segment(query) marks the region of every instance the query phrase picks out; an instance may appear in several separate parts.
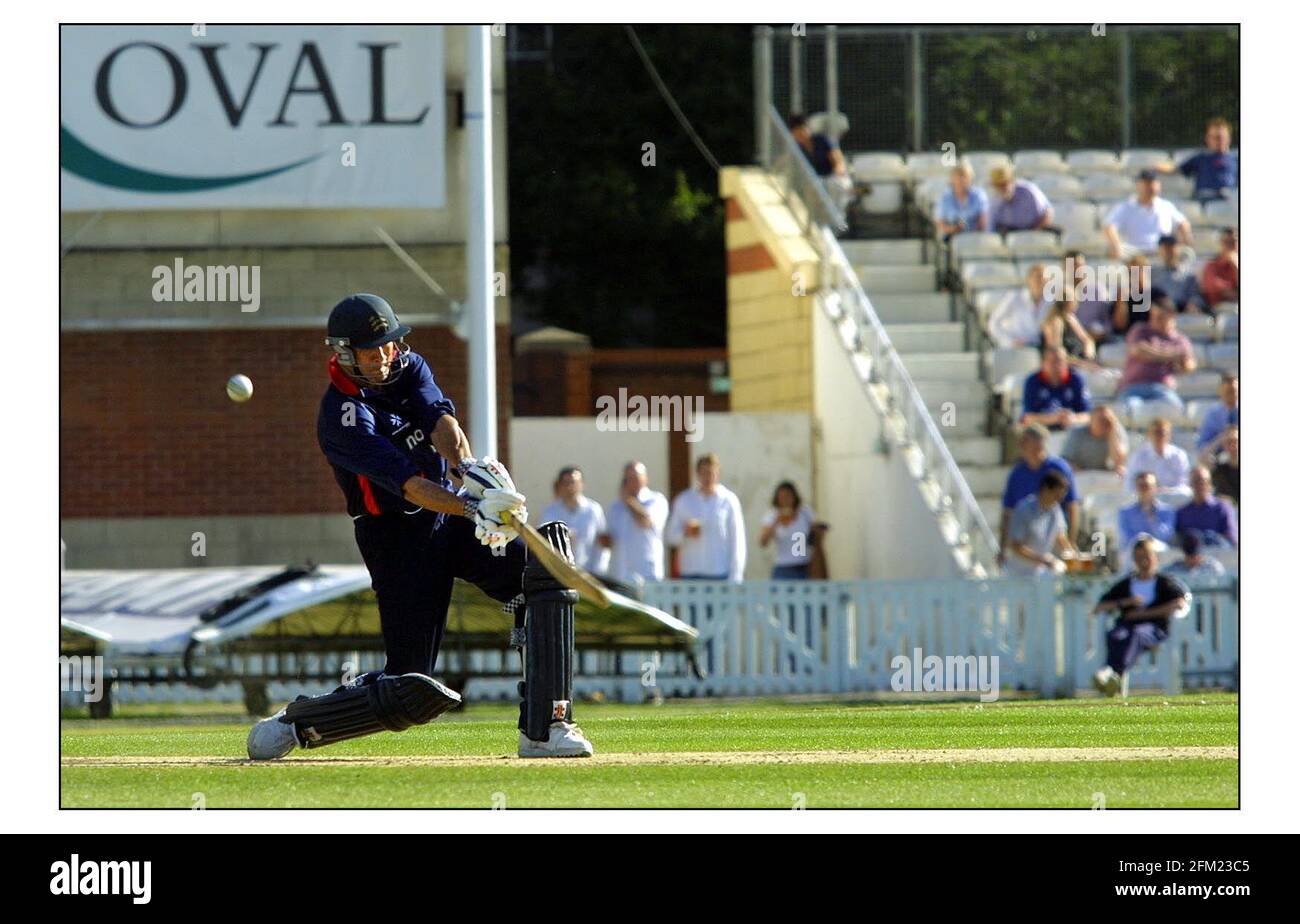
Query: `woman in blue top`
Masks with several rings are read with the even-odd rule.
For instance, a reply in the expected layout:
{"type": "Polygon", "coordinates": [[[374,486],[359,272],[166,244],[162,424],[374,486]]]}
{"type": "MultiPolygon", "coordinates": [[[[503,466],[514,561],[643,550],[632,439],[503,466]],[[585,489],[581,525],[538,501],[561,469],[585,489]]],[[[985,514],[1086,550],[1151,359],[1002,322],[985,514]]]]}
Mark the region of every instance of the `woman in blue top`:
{"type": "Polygon", "coordinates": [[[950,172],[950,185],[941,198],[935,210],[935,224],[942,238],[947,241],[954,234],[970,230],[987,231],[989,203],[985,190],[974,185],[974,170],[970,163],[964,159],[950,172]]]}

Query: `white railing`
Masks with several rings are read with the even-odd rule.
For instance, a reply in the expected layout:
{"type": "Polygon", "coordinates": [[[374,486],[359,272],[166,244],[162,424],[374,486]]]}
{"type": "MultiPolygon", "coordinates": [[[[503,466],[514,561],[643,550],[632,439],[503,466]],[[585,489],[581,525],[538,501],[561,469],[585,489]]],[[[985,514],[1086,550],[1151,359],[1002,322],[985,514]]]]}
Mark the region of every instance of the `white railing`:
{"type": "Polygon", "coordinates": [[[772,150],[764,165],[777,182],[777,187],[791,213],[796,219],[805,235],[813,237],[823,228],[829,228],[836,232],[847,230],[847,222],[843,211],[835,205],[821,180],[813,170],[803,150],[795,140],[775,108],[769,107],[766,116],[772,141],[772,150]]]}
{"type": "Polygon", "coordinates": [[[857,326],[859,347],[870,357],[870,382],[884,384],[888,392],[889,410],[898,412],[905,426],[905,438],[915,444],[925,460],[926,469],[921,476],[931,478],[939,489],[939,513],[949,513],[955,520],[959,531],[953,544],[967,552],[972,576],[986,576],[996,572],[998,542],[958,464],[952,456],[919,390],[913,381],[834,234],[823,228],[813,243],[821,260],[820,290],[832,292],[837,296],[840,307],[857,326]]]}

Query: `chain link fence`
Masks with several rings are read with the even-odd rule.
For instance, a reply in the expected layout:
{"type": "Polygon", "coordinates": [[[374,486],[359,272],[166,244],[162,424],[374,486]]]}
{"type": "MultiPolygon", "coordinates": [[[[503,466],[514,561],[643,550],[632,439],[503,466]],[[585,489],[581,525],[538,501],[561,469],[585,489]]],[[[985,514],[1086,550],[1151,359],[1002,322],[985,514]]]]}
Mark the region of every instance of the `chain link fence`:
{"type": "MultiPolygon", "coordinates": [[[[1237,26],[1131,26],[1080,24],[1007,26],[841,27],[756,27],[756,45],[770,40],[771,100],[754,100],[763,112],[770,101],[781,113],[828,111],[834,95],[850,126],[840,140],[844,150],[933,150],[950,141],[960,149],[1188,147],[1199,145],[1205,120],[1223,115],[1239,131],[1240,46],[1237,26]],[[832,75],[826,65],[831,56],[837,64],[832,75]]],[[[755,81],[761,95],[765,82],[755,81]]]]}

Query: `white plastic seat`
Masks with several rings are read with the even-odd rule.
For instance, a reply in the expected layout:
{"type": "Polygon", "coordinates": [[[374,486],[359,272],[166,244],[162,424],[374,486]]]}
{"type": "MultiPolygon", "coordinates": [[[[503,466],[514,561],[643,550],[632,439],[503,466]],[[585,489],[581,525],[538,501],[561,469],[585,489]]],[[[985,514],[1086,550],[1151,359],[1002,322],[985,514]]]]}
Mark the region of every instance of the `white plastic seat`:
{"type": "Polygon", "coordinates": [[[855,179],[865,182],[905,181],[909,175],[902,156],[891,152],[854,153],[851,158],[851,172],[855,179]]]}
{"type": "Polygon", "coordinates": [[[1122,493],[1124,489],[1123,477],[1113,471],[1095,470],[1076,470],[1074,474],[1077,493],[1081,496],[1090,496],[1104,494],[1115,494],[1122,493]]]}
{"type": "Polygon", "coordinates": [[[1123,342],[1112,342],[1103,344],[1098,348],[1097,357],[1101,365],[1113,368],[1119,368],[1124,365],[1127,354],[1127,344],[1123,342]]]}
{"type": "Polygon", "coordinates": [[[954,257],[959,263],[974,259],[1009,258],[1011,254],[1001,236],[994,232],[966,231],[954,236],[951,241],[952,252],[954,257]]]}
{"type": "Polygon", "coordinates": [[[1053,223],[1064,232],[1076,231],[1085,232],[1095,232],[1098,228],[1097,206],[1091,202],[1083,201],[1064,201],[1058,203],[1054,201],[1053,206],[1054,215],[1053,223]]]}
{"type": "Polygon", "coordinates": [[[1208,315],[1184,314],[1178,316],[1178,329],[1192,341],[1206,341],[1215,339],[1218,334],[1218,327],[1215,317],[1208,315]]]}
{"type": "Polygon", "coordinates": [[[961,273],[962,282],[968,292],[974,292],[981,289],[998,287],[1011,288],[1018,287],[1021,281],[1014,264],[1002,261],[969,261],[962,266],[961,273]]]}
{"type": "Polygon", "coordinates": [[[914,197],[919,208],[928,214],[932,214],[935,204],[939,202],[949,185],[948,178],[941,176],[923,179],[915,188],[914,197]]]}
{"type": "Polygon", "coordinates": [[[1171,162],[1170,151],[1160,149],[1134,148],[1126,150],[1121,154],[1126,172],[1134,175],[1144,169],[1157,169],[1171,162]]]}
{"type": "Polygon", "coordinates": [[[1068,174],[1040,174],[1035,176],[1033,181],[1054,206],[1060,201],[1081,200],[1084,196],[1083,184],[1075,177],[1068,174]]]}
{"type": "Polygon", "coordinates": [[[1094,400],[1113,398],[1117,391],[1120,378],[1112,369],[1102,371],[1088,371],[1084,373],[1089,390],[1094,400]]]}
{"type": "Polygon", "coordinates": [[[1201,370],[1177,377],[1177,391],[1184,400],[1191,398],[1216,398],[1221,380],[1221,373],[1213,370],[1201,370]]]}
{"type": "Polygon", "coordinates": [[[1091,260],[1106,256],[1109,252],[1109,243],[1101,231],[1093,230],[1088,231],[1072,230],[1064,233],[1061,240],[1063,251],[1070,251],[1077,250],[1083,253],[1091,260]]]}
{"type": "Polygon", "coordinates": [[[1239,366],[1239,341],[1229,341],[1231,342],[1214,343],[1207,345],[1207,365],[1223,371],[1235,371],[1239,366]]]}
{"type": "Polygon", "coordinates": [[[975,309],[980,322],[981,327],[987,327],[987,320],[996,307],[1019,291],[1028,292],[1022,284],[1011,287],[987,287],[973,293],[971,302],[975,309]]]}
{"type": "Polygon", "coordinates": [[[1209,411],[1217,402],[1206,399],[1195,399],[1185,402],[1185,409],[1183,417],[1183,422],[1190,427],[1199,429],[1209,411]]]}
{"type": "Polygon", "coordinates": [[[1011,161],[1019,175],[1032,174],[1068,173],[1069,169],[1059,151],[1051,150],[1026,150],[1015,153],[1011,161]]]}
{"type": "Polygon", "coordinates": [[[1219,231],[1215,228],[1203,225],[1193,228],[1192,247],[1198,256],[1207,259],[1218,253],[1219,245],[1219,231]]]}
{"type": "Polygon", "coordinates": [[[1007,248],[1015,259],[1036,258],[1053,258],[1061,256],[1062,250],[1056,234],[1042,230],[1024,230],[1008,232],[1005,242],[1007,248]]]}
{"type": "Polygon", "coordinates": [[[905,185],[901,182],[878,180],[872,180],[870,191],[859,198],[859,204],[866,213],[874,215],[897,214],[903,208],[905,185]]]}
{"type": "Polygon", "coordinates": [[[1069,152],[1065,157],[1065,161],[1071,171],[1077,174],[1084,175],[1103,172],[1118,172],[1122,170],[1124,165],[1120,157],[1113,151],[1097,149],[1082,149],[1069,152]]]}
{"type": "Polygon", "coordinates": [[[1017,383],[1013,392],[1018,395],[1027,376],[1037,371],[1042,366],[1039,351],[1032,347],[1021,347],[1019,348],[1002,348],[991,350],[988,355],[990,382],[1001,382],[1011,376],[1017,383]]]}
{"type": "Polygon", "coordinates": [[[1220,228],[1225,226],[1238,227],[1239,217],[1238,208],[1236,202],[1225,200],[1207,202],[1203,207],[1206,223],[1220,228]]]}
{"type": "Polygon", "coordinates": [[[976,175],[977,181],[983,183],[987,182],[989,173],[994,166],[1000,166],[1010,165],[1010,159],[1004,152],[988,151],[967,152],[966,156],[976,175]]]}
{"type": "Polygon", "coordinates": [[[1190,178],[1177,173],[1172,174],[1166,174],[1161,177],[1162,187],[1162,195],[1169,199],[1185,199],[1192,195],[1194,188],[1194,181],[1190,178]]]}
{"type": "MultiPolygon", "coordinates": [[[[1143,401],[1134,403],[1131,409],[1124,405],[1118,407],[1117,412],[1125,422],[1126,427],[1145,431],[1152,421],[1157,419],[1176,420],[1182,417],[1182,412],[1178,405],[1157,399],[1143,401]]],[[[1131,439],[1131,450],[1137,450],[1137,446],[1131,439]]]]}
{"type": "MultiPolygon", "coordinates": [[[[1085,195],[1094,200],[1101,201],[1125,198],[1134,192],[1134,185],[1133,180],[1125,175],[1117,173],[1092,173],[1084,177],[1083,184],[1085,195]]],[[[1109,209],[1102,209],[1104,221],[1104,213],[1109,209]]]]}
{"type": "Polygon", "coordinates": [[[948,176],[953,166],[945,162],[945,155],[939,152],[926,151],[909,153],[905,158],[905,164],[910,176],[915,180],[938,176],[948,176]]]}
{"type": "Polygon", "coordinates": [[[1239,313],[1234,312],[1230,313],[1224,312],[1217,316],[1219,327],[1220,338],[1225,341],[1236,341],[1239,337],[1239,313]]]}
{"type": "Polygon", "coordinates": [[[1173,204],[1178,208],[1192,225],[1205,225],[1204,212],[1200,202],[1193,199],[1181,198],[1173,200],[1173,204]]]}

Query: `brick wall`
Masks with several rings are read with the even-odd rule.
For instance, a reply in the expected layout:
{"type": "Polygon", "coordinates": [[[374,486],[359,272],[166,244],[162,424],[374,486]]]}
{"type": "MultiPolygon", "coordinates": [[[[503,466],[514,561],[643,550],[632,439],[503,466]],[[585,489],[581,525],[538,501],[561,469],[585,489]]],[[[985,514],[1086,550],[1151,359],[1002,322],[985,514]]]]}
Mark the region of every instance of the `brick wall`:
{"type": "MultiPolygon", "coordinates": [[[[342,511],[342,498],[315,440],[315,420],[320,397],[326,385],[327,352],[318,329],[260,329],[239,330],[62,332],[60,339],[60,514],[61,518],[335,513],[342,511]],[[254,380],[254,398],[241,406],[230,401],[223,390],[227,378],[238,371],[254,380]]],[[[428,359],[441,386],[456,402],[462,422],[468,420],[466,348],[447,327],[418,329],[408,342],[428,359]]],[[[508,330],[497,326],[498,436],[501,457],[509,464],[508,440],[512,373],[508,330]]]]}

